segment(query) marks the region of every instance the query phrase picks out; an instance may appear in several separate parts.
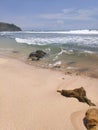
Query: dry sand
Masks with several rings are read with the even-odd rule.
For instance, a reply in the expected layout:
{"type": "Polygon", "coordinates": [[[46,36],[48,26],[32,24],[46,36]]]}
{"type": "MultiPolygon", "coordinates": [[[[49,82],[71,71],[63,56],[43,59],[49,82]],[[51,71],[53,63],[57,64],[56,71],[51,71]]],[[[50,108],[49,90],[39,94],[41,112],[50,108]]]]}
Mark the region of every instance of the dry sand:
{"type": "Polygon", "coordinates": [[[15,59],[8,58],[4,57],[1,57],[0,60],[0,130],[86,130],[86,129],[83,123],[83,119],[85,115],[85,111],[90,107],[88,105],[84,103],[80,103],[77,99],[71,98],[67,98],[60,95],[60,93],[56,93],[57,89],[72,89],[77,88],[83,86],[85,89],[87,93],[87,97],[91,99],[97,106],[95,107],[98,107],[98,101],[97,102],[98,96],[98,79],[89,78],[84,76],[75,76],[65,75],[60,72],[56,72],[51,70],[43,69],[31,66],[24,63],[15,59]]]}

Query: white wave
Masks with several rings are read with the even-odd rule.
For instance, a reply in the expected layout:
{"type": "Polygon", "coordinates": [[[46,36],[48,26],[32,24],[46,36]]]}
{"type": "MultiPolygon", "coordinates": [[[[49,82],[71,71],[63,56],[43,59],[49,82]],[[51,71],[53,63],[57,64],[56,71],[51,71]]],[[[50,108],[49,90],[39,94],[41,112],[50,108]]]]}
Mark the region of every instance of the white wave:
{"type": "MultiPolygon", "coordinates": [[[[19,43],[26,43],[30,45],[32,44],[35,45],[40,45],[55,44],[72,44],[86,46],[90,46],[94,47],[98,46],[98,37],[94,37],[86,36],[88,37],[75,36],[71,36],[69,37],[61,37],[51,38],[53,37],[49,38],[29,38],[25,39],[19,38],[15,38],[16,42],[19,43]]],[[[66,50],[62,50],[58,55],[62,54],[62,53],[66,52],[66,50]]]]}
{"type": "Polygon", "coordinates": [[[31,45],[31,44],[36,45],[45,45],[49,42],[47,40],[38,38],[30,39],[25,39],[19,38],[15,38],[16,42],[19,43],[25,43],[31,45]]]}
{"type": "Polygon", "coordinates": [[[68,66],[70,67],[65,68],[67,69],[70,70],[74,70],[79,68],[68,66]]]}
{"type": "Polygon", "coordinates": [[[27,39],[15,38],[16,42],[21,43],[33,44],[31,42],[31,40],[27,39]]]}
{"type": "Polygon", "coordinates": [[[53,60],[54,61],[56,61],[58,58],[58,56],[55,56],[53,60]]]}
{"type": "Polygon", "coordinates": [[[11,31],[6,31],[0,32],[1,35],[12,34],[16,34],[20,33],[20,34],[24,33],[28,34],[39,33],[59,33],[63,34],[61,33],[66,34],[98,34],[98,30],[88,30],[84,29],[86,30],[75,30],[61,31],[19,31],[11,32],[13,31],[9,32],[11,31]]]}
{"type": "Polygon", "coordinates": [[[67,50],[63,49],[65,50],[61,49],[61,52],[58,53],[58,56],[64,54],[62,53],[67,53],[67,50]]]}
{"type": "Polygon", "coordinates": [[[42,45],[53,44],[58,43],[56,44],[60,43],[58,44],[62,43],[60,44],[67,42],[67,39],[66,38],[62,38],[58,37],[56,38],[29,38],[25,39],[19,38],[15,38],[16,42],[21,43],[26,43],[30,45],[32,44],[37,45],[42,45]]]}
{"type": "Polygon", "coordinates": [[[7,33],[3,32],[1,33],[0,31],[0,35],[3,36],[7,33]]]}
{"type": "Polygon", "coordinates": [[[96,30],[72,30],[67,33],[71,34],[98,34],[98,31],[96,30]]]}
{"type": "Polygon", "coordinates": [[[59,33],[64,34],[98,34],[98,30],[71,30],[67,31],[32,31],[34,32],[30,31],[24,32],[27,33],[57,33],[61,34],[59,33]]]}
{"type": "Polygon", "coordinates": [[[61,48],[61,51],[57,54],[58,56],[64,54],[62,53],[69,54],[73,54],[73,50],[66,50],[61,48]]]}
{"type": "Polygon", "coordinates": [[[98,34],[98,30],[70,30],[68,31],[24,31],[24,33],[60,33],[63,34],[61,33],[68,34],[98,34]]]}
{"type": "Polygon", "coordinates": [[[51,50],[50,48],[46,48],[45,50],[48,54],[51,50]]]}
{"type": "Polygon", "coordinates": [[[93,54],[95,52],[86,50],[85,49],[84,53],[93,54]]]}
{"type": "Polygon", "coordinates": [[[23,33],[58,33],[71,34],[98,34],[98,30],[88,30],[84,29],[86,30],[75,30],[61,31],[23,31],[23,33]]]}
{"type": "Polygon", "coordinates": [[[55,63],[51,64],[49,64],[49,67],[60,67],[62,63],[61,61],[56,61],[55,63]]]}
{"type": "Polygon", "coordinates": [[[25,31],[2,31],[1,33],[0,31],[0,35],[4,36],[3,35],[15,34],[19,33],[23,33],[25,31]]]}
{"type": "Polygon", "coordinates": [[[53,64],[54,67],[57,66],[61,65],[63,63],[60,61],[58,61],[53,64]]]}

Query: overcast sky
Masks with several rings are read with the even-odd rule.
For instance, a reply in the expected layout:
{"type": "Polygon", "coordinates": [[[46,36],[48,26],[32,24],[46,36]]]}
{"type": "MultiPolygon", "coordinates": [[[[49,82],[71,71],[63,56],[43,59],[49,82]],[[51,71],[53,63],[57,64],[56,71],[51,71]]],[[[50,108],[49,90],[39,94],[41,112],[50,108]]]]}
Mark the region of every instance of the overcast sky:
{"type": "Polygon", "coordinates": [[[44,30],[42,29],[51,30],[58,30],[77,29],[98,29],[98,0],[0,0],[0,21],[2,22],[6,22],[13,23],[19,26],[23,29],[30,29],[30,30],[34,29],[39,29],[44,30]]]}

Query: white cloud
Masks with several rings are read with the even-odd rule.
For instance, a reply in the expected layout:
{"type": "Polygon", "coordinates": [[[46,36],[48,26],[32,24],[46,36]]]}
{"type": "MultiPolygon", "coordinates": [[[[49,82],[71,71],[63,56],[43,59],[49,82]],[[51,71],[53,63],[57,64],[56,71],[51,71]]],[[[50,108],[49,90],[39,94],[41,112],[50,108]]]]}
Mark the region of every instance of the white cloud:
{"type": "Polygon", "coordinates": [[[69,28],[78,29],[76,28],[81,29],[94,28],[98,28],[98,24],[97,26],[98,20],[98,9],[96,8],[93,8],[89,9],[62,9],[61,12],[57,13],[46,13],[37,15],[30,18],[29,19],[29,23],[31,20],[31,24],[28,25],[32,25],[32,27],[40,28],[41,26],[41,28],[54,29],[71,29],[69,28]],[[33,20],[36,19],[36,21],[33,20]]]}
{"type": "Polygon", "coordinates": [[[23,28],[36,29],[55,29],[53,30],[58,29],[82,29],[86,28],[84,29],[91,28],[98,28],[98,10],[97,8],[87,9],[74,9],[70,8],[68,9],[62,9],[60,12],[56,13],[47,13],[35,15],[33,14],[32,16],[31,14],[27,15],[24,14],[23,16],[19,15],[20,16],[14,16],[4,17],[4,19],[2,15],[1,20],[3,21],[7,21],[9,22],[14,21],[12,22],[18,25],[23,28]]]}
{"type": "Polygon", "coordinates": [[[45,14],[41,14],[37,17],[44,19],[51,20],[82,20],[83,21],[90,20],[94,19],[94,16],[97,15],[98,17],[98,9],[93,8],[91,9],[64,9],[59,13],[45,14]]]}
{"type": "Polygon", "coordinates": [[[40,14],[36,16],[35,15],[35,20],[36,18],[39,24],[37,25],[40,26],[40,24],[43,28],[45,27],[51,29],[71,29],[69,28],[78,29],[85,29],[94,28],[98,28],[98,10],[97,8],[85,9],[74,9],[70,8],[72,9],[68,8],[70,9],[62,9],[60,12],[56,13],[48,13],[40,14]]]}

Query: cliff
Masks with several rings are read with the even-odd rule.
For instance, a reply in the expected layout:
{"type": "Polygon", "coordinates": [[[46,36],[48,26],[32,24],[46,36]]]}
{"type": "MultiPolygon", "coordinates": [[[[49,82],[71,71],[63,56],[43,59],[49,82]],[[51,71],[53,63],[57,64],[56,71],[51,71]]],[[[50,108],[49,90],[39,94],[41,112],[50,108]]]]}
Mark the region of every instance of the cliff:
{"type": "Polygon", "coordinates": [[[21,28],[13,24],[6,23],[0,22],[0,31],[21,31],[21,28]]]}

